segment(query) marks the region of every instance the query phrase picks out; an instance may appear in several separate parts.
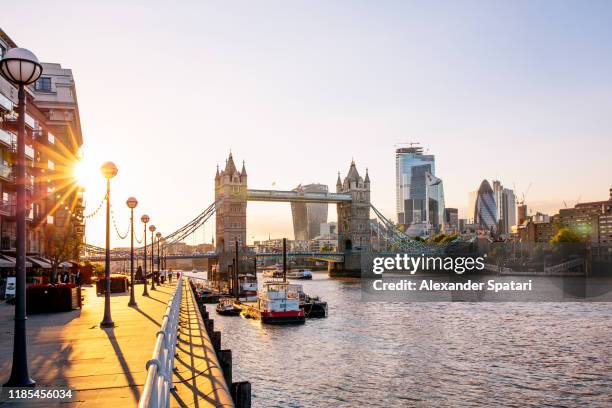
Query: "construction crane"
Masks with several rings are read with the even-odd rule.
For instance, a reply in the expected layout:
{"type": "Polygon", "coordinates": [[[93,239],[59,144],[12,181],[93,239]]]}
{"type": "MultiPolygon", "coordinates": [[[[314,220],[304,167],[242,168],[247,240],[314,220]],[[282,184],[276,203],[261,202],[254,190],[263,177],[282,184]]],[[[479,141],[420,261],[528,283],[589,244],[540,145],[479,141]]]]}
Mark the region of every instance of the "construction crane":
{"type": "Polygon", "coordinates": [[[517,204],[520,205],[524,205],[525,203],[526,197],[529,192],[530,189],[532,185],[532,182],[530,182],[526,191],[522,193],[522,197],[520,201],[517,201],[517,204]]]}

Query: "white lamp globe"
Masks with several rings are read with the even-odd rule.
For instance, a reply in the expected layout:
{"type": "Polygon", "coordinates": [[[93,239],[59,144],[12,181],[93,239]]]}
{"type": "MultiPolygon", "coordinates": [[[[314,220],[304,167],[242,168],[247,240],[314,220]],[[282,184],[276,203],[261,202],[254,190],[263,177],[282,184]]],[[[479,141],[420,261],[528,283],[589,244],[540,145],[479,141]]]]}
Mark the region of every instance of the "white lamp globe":
{"type": "Polygon", "coordinates": [[[42,67],[37,58],[31,51],[23,48],[12,48],[6,52],[5,56],[0,62],[0,73],[9,81],[17,85],[28,85],[34,83],[40,76],[42,72],[42,67]]]}

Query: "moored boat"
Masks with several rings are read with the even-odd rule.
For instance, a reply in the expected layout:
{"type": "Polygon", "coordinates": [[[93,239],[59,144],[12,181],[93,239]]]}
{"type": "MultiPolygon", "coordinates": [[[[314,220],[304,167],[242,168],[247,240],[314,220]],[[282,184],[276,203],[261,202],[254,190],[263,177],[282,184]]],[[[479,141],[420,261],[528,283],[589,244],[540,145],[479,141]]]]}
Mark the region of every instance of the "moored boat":
{"type": "Polygon", "coordinates": [[[276,324],[293,323],[305,323],[305,311],[300,307],[299,294],[294,286],[286,282],[265,282],[258,294],[257,302],[250,303],[244,303],[240,306],[242,310],[241,314],[246,317],[260,320],[264,323],[276,324]]]}
{"type": "Polygon", "coordinates": [[[219,299],[219,303],[217,304],[216,309],[217,314],[221,315],[232,316],[237,316],[241,313],[241,309],[235,305],[235,299],[226,297],[219,299]]]}
{"type": "Polygon", "coordinates": [[[269,278],[274,278],[278,279],[279,278],[283,278],[283,274],[282,270],[271,270],[269,269],[263,272],[263,276],[269,278]]]}
{"type": "Polygon", "coordinates": [[[287,278],[295,279],[306,280],[312,279],[312,274],[311,270],[307,269],[301,269],[297,270],[292,270],[287,272],[287,278]]]}
{"type": "Polygon", "coordinates": [[[257,279],[256,275],[252,274],[245,274],[239,276],[240,295],[245,297],[254,296],[257,294],[257,279]]]}

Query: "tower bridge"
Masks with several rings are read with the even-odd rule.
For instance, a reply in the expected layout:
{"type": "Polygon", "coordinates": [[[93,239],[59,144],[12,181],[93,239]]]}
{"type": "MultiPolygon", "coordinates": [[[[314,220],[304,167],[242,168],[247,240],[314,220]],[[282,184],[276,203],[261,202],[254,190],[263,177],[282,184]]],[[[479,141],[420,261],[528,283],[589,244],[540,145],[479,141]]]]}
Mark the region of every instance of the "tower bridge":
{"type": "MultiPolygon", "coordinates": [[[[219,271],[226,274],[235,261],[236,253],[246,253],[247,201],[322,203],[336,204],[338,225],[338,251],[344,253],[343,267],[358,270],[360,266],[359,251],[371,249],[370,234],[370,179],[367,170],[364,179],[360,175],[353,160],[350,165],[349,170],[343,181],[338,173],[335,193],[328,193],[248,189],[248,177],[244,160],[240,172],[236,166],[231,152],[222,171],[218,167],[215,175],[216,235],[217,252],[219,256],[219,271]]],[[[242,261],[239,266],[242,271],[249,268],[249,263],[242,261]]]]}

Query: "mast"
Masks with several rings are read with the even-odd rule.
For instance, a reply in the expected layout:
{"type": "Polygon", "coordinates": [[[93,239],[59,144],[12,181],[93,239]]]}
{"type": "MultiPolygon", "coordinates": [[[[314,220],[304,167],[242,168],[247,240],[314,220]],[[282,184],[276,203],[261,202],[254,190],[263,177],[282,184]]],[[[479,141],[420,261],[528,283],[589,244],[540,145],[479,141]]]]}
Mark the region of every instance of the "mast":
{"type": "Polygon", "coordinates": [[[286,238],[283,238],[283,282],[287,282],[287,278],[286,274],[287,270],[287,253],[286,242],[286,238]]]}

